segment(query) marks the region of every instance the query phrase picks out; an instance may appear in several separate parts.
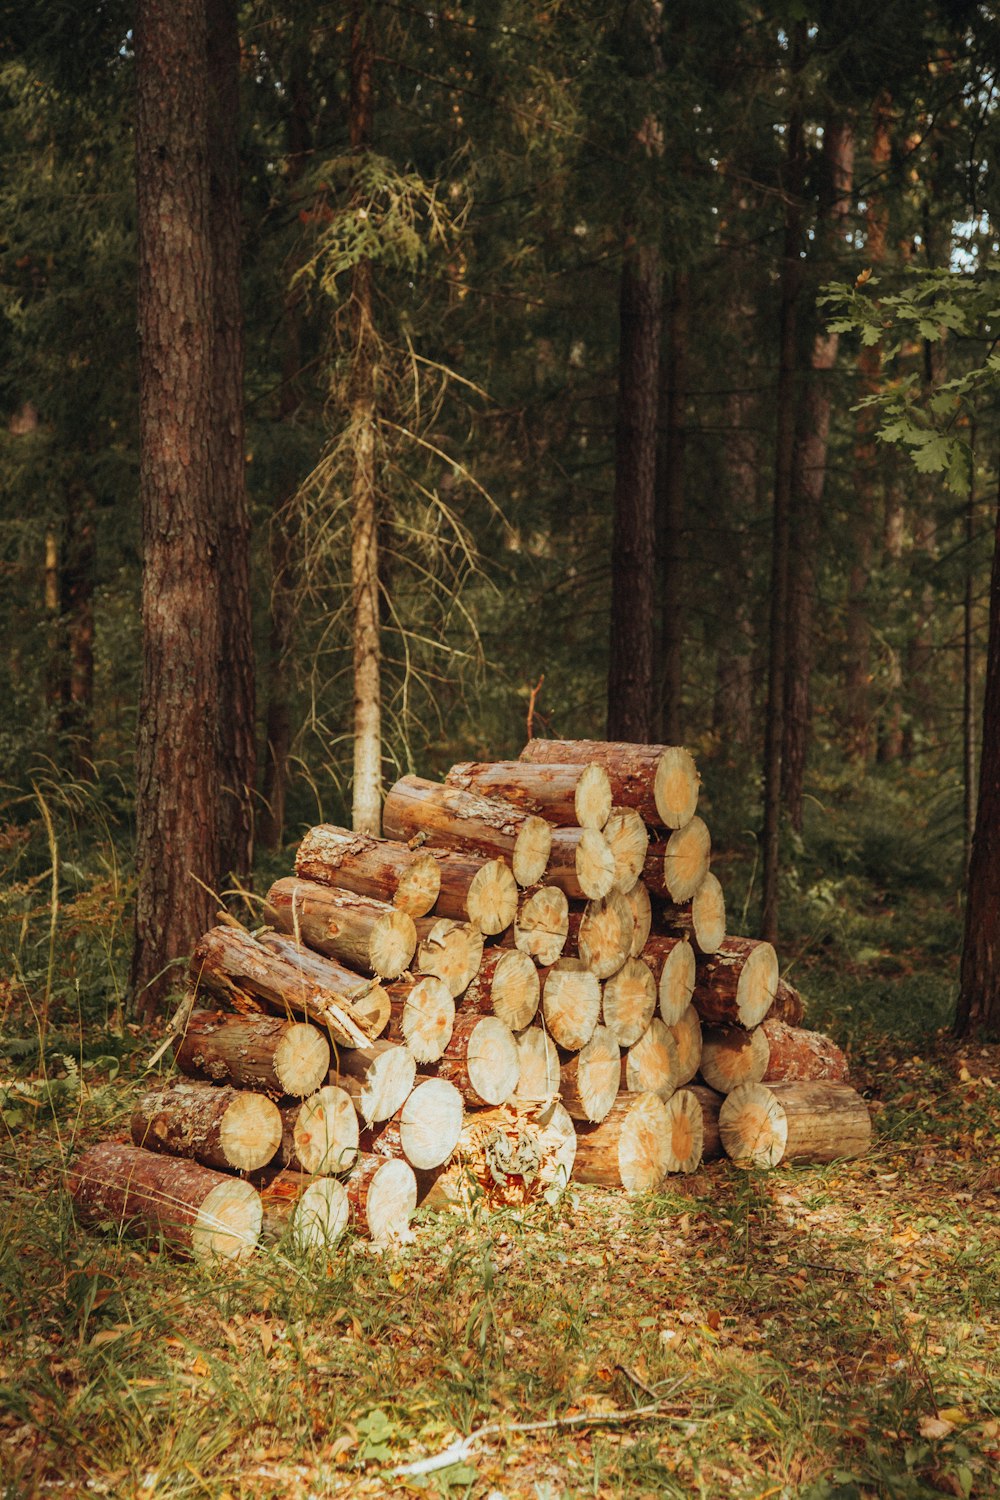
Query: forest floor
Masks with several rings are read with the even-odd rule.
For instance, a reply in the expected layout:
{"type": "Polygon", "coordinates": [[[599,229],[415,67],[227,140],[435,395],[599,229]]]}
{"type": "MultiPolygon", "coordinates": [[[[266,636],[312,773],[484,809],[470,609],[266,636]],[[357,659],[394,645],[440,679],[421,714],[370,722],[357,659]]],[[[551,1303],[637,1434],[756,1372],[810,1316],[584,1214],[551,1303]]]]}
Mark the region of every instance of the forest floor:
{"type": "Polygon", "coordinates": [[[957,1046],[940,1033],[900,1045],[870,1032],[853,1043],[854,1080],[868,1093],[876,1125],[872,1153],[857,1162],[748,1174],[720,1161],[647,1198],[573,1185],[558,1204],[480,1216],[418,1218],[414,1244],[383,1256],[345,1241],[328,1263],[296,1264],[279,1252],[261,1252],[236,1271],[199,1269],[137,1244],[79,1232],[62,1186],[65,1166],[83,1143],[125,1124],[147,1046],[117,1071],[107,1057],[66,1065],[46,1087],[28,1069],[0,1095],[8,1125],[0,1159],[0,1494],[19,1496],[356,1497],[429,1493],[481,1500],[685,1496],[845,1500],[868,1496],[1000,1495],[1000,1047],[957,1046]],[[397,1467],[440,1455],[485,1426],[483,1435],[430,1474],[392,1474],[397,1467]]]}

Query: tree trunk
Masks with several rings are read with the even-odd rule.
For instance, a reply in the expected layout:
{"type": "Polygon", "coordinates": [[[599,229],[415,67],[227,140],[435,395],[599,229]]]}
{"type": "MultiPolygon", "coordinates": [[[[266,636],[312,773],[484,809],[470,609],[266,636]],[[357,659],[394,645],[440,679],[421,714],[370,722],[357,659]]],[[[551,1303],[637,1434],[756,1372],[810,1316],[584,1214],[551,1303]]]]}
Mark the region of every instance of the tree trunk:
{"type": "Polygon", "coordinates": [[[660,603],[662,665],[658,687],[660,698],[660,734],[668,744],[680,744],[683,738],[684,571],[684,505],[686,422],[685,412],[688,380],[689,342],[690,274],[679,268],[674,274],[669,307],[669,339],[662,380],[662,437],[659,445],[657,475],[658,529],[661,544],[660,603]]]}
{"type": "Polygon", "coordinates": [[[140,395],[140,490],[143,526],[143,664],[137,743],[135,942],[130,983],[144,1020],[152,1019],[171,986],[168,962],[192,949],[198,936],[211,923],[223,863],[217,812],[219,668],[224,650],[220,598],[218,513],[212,498],[213,262],[210,232],[205,0],[140,0],[136,15],[139,377],[140,395]]]}
{"type": "Polygon", "coordinates": [[[94,598],[96,561],[95,538],[95,503],[93,495],[79,483],[68,484],[62,565],[59,571],[59,584],[62,646],[65,651],[59,719],[60,739],[73,774],[81,780],[91,780],[94,775],[93,689],[94,685],[94,598]]]}

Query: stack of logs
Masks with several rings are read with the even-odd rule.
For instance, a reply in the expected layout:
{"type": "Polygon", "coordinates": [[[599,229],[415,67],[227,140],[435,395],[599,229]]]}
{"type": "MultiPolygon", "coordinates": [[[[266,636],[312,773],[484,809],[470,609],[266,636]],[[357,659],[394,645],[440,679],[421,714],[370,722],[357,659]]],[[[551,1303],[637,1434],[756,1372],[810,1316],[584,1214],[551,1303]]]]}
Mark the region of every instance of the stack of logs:
{"type": "Polygon", "coordinates": [[[772,945],[726,933],[725,897],[710,865],[710,832],[696,811],[700,784],[691,754],[681,748],[586,741],[531,740],[516,762],[456,764],[442,783],[406,775],[385,798],[383,840],[324,825],[310,830],[298,849],[294,873],[268,891],[263,930],[220,925],[201,938],[192,962],[193,1006],[175,1056],[182,1078],[146,1093],[131,1119],[132,1144],[104,1141],[79,1160],[71,1183],[80,1220],[131,1225],[201,1257],[246,1255],[260,1237],[290,1231],[299,1246],[333,1243],[349,1223],[379,1242],[404,1239],[417,1204],[522,1203],[574,1180],[647,1191],[724,1153],[743,1166],[829,1160],[863,1153],[871,1136],[867,1106],[847,1081],[845,1057],[830,1039],[802,1028],[802,1000],[780,977],[772,945]]]}

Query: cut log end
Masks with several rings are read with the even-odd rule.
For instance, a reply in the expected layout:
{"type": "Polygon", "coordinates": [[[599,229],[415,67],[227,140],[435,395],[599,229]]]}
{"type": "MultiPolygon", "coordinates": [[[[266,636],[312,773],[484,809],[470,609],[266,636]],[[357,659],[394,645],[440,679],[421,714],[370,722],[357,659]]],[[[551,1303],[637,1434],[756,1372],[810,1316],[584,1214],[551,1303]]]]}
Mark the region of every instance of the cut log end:
{"type": "Polygon", "coordinates": [[[676,1044],[678,1055],[678,1070],[675,1084],[680,1087],[694,1078],[699,1068],[702,1054],[703,1038],[701,1020],[694,1005],[689,1005],[677,1022],[673,1023],[669,1028],[676,1044]]]}
{"type": "Polygon", "coordinates": [[[407,996],[403,1006],[400,1022],[400,1032],[417,1064],[437,1061],[445,1051],[452,1034],[455,1016],[455,1002],[448,985],[441,979],[433,975],[426,975],[415,983],[407,996]]]}
{"type": "Polygon", "coordinates": [[[529,955],[515,949],[503,952],[497,961],[493,973],[490,996],[494,1014],[514,1032],[520,1032],[530,1025],[537,1012],[540,1001],[541,987],[537,968],[529,955]]]}
{"type": "Polygon", "coordinates": [[[629,953],[630,957],[639,957],[650,935],[652,924],[652,907],[648,889],[644,881],[640,880],[636,881],[629,890],[623,893],[632,914],[634,925],[633,937],[629,953]]]}
{"type": "Polygon", "coordinates": [[[396,979],[409,965],[415,951],[417,939],[413,918],[404,910],[397,910],[386,914],[374,925],[369,950],[370,964],[375,974],[384,979],[396,979]]]}
{"type": "Polygon", "coordinates": [[[726,938],[726,906],[722,887],[716,876],[709,871],[693,896],[691,914],[693,939],[700,952],[707,955],[716,953],[726,938]]]}
{"type": "Polygon", "coordinates": [[[412,860],[400,876],[396,890],[392,898],[392,904],[413,918],[422,917],[432,910],[438,898],[441,882],[440,868],[433,855],[425,851],[418,851],[413,854],[412,860]]]}
{"type": "Polygon", "coordinates": [[[404,1103],[399,1113],[400,1144],[407,1161],[417,1170],[433,1169],[445,1162],[453,1151],[460,1137],[464,1115],[464,1106],[461,1093],[445,1079],[427,1079],[418,1083],[404,1103]]]}
{"type": "Polygon", "coordinates": [[[768,1066],[770,1049],[767,1037],[762,1027],[747,1031],[739,1027],[703,1027],[703,1043],[700,1070],[705,1083],[720,1094],[728,1094],[742,1084],[759,1083],[764,1077],[768,1066]]]}
{"type": "Polygon", "coordinates": [[[689,1173],[695,1171],[701,1162],[703,1153],[704,1129],[702,1106],[699,1101],[691,1091],[684,1089],[673,1095],[667,1102],[669,1137],[666,1172],[689,1173]]]}
{"type": "Polygon", "coordinates": [[[647,1029],[655,1011],[657,1000],[657,983],[648,965],[638,958],[629,958],[618,972],[605,982],[603,994],[603,1021],[621,1047],[629,1047],[636,1043],[647,1029]]]}
{"type": "Polygon", "coordinates": [[[406,1160],[390,1159],[381,1162],[372,1172],[364,1192],[363,1222],[372,1241],[379,1245],[399,1244],[410,1238],[409,1227],[417,1203],[417,1180],[412,1166],[406,1160]]]}
{"type": "Polygon", "coordinates": [[[591,762],[583,769],[578,780],[574,796],[574,805],[576,820],[580,827],[600,830],[604,828],[612,809],[612,792],[609,778],[605,769],[595,762],[591,762]]]}
{"type": "Polygon", "coordinates": [[[486,862],[474,877],[469,887],[467,899],[467,912],[469,920],[479,931],[488,936],[497,935],[505,931],[515,919],[518,899],[518,886],[513,874],[505,863],[499,859],[486,862]]]}
{"type": "Polygon", "coordinates": [[[332,1177],[321,1177],[307,1185],[296,1203],[292,1218],[292,1242],[299,1253],[306,1254],[333,1248],[341,1237],[349,1222],[349,1208],[347,1191],[343,1183],[332,1177]]]}
{"type": "Polygon", "coordinates": [[[681,1070],[681,1066],[677,1043],[671,1030],[659,1017],[654,1017],[645,1032],[628,1050],[621,1066],[621,1085],[629,1093],[653,1092],[665,1100],[673,1096],[681,1070]]]}
{"type": "Polygon", "coordinates": [[[436,976],[444,982],[454,998],[461,995],[475,976],[482,960],[484,942],[482,932],[470,924],[460,924],[450,919],[439,919],[420,929],[422,934],[414,966],[417,972],[436,976]]]}
{"type": "Polygon", "coordinates": [[[632,888],[642,875],[649,841],[646,825],[639,812],[631,808],[614,808],[603,831],[613,857],[615,882],[621,891],[632,888]]]}
{"type": "Polygon", "coordinates": [[[546,1031],[540,1026],[531,1026],[517,1037],[519,1076],[516,1092],[516,1101],[522,1105],[540,1104],[553,1099],[560,1091],[560,1060],[555,1044],[546,1031]]]}
{"type": "Polygon", "coordinates": [[[544,886],[530,895],[522,904],[515,921],[515,942],[517,949],[542,965],[554,964],[563,952],[569,928],[567,896],[555,886],[544,886]]]}
{"type": "Polygon", "coordinates": [[[513,874],[518,884],[524,888],[537,884],[543,877],[550,856],[552,840],[552,826],[542,818],[532,815],[525,819],[517,835],[512,857],[513,874]]]}
{"type": "Polygon", "coordinates": [[[708,827],[701,818],[694,816],[689,822],[675,831],[667,841],[663,856],[663,879],[665,890],[671,901],[681,903],[691,900],[708,873],[711,854],[711,841],[708,827]]]}
{"type": "Polygon", "coordinates": [[[414,1086],[416,1067],[415,1059],[407,1048],[387,1043],[374,1043],[371,1048],[345,1051],[338,1060],[338,1069],[331,1076],[331,1082],[342,1087],[351,1097],[363,1120],[369,1125],[392,1117],[401,1106],[414,1086]]]}
{"type": "Polygon", "coordinates": [[[582,829],[575,855],[575,869],[581,895],[588,899],[599,899],[608,894],[617,883],[616,865],[613,852],[603,833],[595,829],[582,829]]]}
{"type": "Polygon", "coordinates": [[[466,1067],[470,1084],[481,1100],[488,1105],[499,1106],[512,1097],[517,1089],[520,1073],[520,1066],[516,1041],[508,1027],[496,1017],[483,1017],[470,1034],[466,1059],[466,1067]]]}
{"type": "Polygon", "coordinates": [[[658,814],[664,827],[679,831],[694,818],[698,802],[700,782],[695,762],[690,752],[682,747],[665,747],[657,763],[654,784],[654,797],[658,814]]]}
{"type": "Polygon", "coordinates": [[[599,979],[578,959],[561,959],[553,965],[545,979],[542,996],[542,1011],[546,1026],[555,1043],[569,1050],[580,1050],[591,1037],[600,1017],[601,1003],[601,989],[599,979]]]}
{"type": "Polygon", "coordinates": [[[620,969],[628,957],[634,935],[634,924],[630,907],[624,897],[616,890],[601,900],[589,902],[580,920],[577,939],[580,958],[599,979],[608,979],[620,969]]]}
{"type": "Polygon", "coordinates": [[[696,977],[696,959],[691,945],[684,939],[659,939],[655,950],[650,949],[646,955],[646,960],[655,971],[655,965],[659,964],[658,999],[661,1018],[669,1026],[676,1024],[686,1012],[691,1003],[696,977]]]}
{"type": "Polygon", "coordinates": [[[719,1128],[722,1144],[727,1155],[739,1166],[771,1167],[778,1164],[784,1155],[788,1130],[785,1112],[770,1089],[758,1083],[748,1083],[733,1090],[724,1100],[719,1113],[719,1128]]]}
{"type": "Polygon", "coordinates": [[[282,1131],[281,1116],[277,1106],[265,1096],[248,1092],[241,1092],[236,1097],[220,1122],[219,1133],[220,1145],[228,1161],[235,1170],[256,1171],[271,1161],[280,1144],[282,1131]]]}
{"type": "Polygon", "coordinates": [[[283,1094],[290,1096],[305,1097],[321,1085],[330,1067],[330,1047],[328,1041],[315,1026],[303,1023],[289,1023],[275,1051],[273,1060],[275,1073],[283,1094]]]}
{"type": "Polygon", "coordinates": [[[347,1090],[335,1085],[326,1085],[308,1098],[291,1115],[290,1138],[286,1125],[285,1165],[294,1161],[302,1171],[311,1174],[336,1174],[349,1171],[356,1160],[359,1142],[358,1115],[353,1101],[347,1090]]]}
{"type": "Polygon", "coordinates": [[[621,1066],[620,1048],[613,1034],[605,1026],[597,1026],[589,1040],[576,1057],[563,1064],[560,1073],[560,1090],[564,1106],[571,1117],[595,1123],[603,1122],[618,1097],[621,1066]]]}

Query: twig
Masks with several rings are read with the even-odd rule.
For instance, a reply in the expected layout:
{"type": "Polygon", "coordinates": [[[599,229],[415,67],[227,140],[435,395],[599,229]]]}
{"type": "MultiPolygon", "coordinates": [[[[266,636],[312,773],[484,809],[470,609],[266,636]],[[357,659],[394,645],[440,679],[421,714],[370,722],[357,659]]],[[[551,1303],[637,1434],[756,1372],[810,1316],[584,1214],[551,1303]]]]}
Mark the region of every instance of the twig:
{"type": "Polygon", "coordinates": [[[529,740],[533,737],[533,726],[536,701],[545,679],[544,671],[540,676],[537,683],[530,691],[526,720],[526,735],[529,740]]]}

